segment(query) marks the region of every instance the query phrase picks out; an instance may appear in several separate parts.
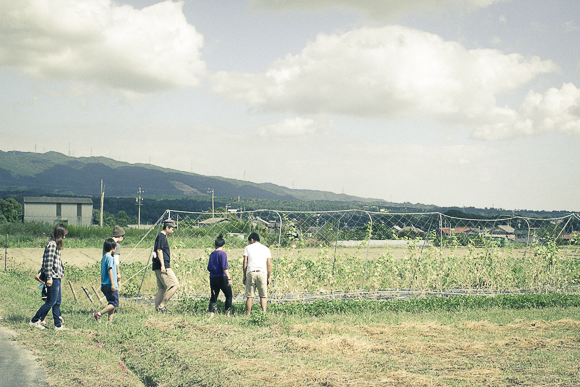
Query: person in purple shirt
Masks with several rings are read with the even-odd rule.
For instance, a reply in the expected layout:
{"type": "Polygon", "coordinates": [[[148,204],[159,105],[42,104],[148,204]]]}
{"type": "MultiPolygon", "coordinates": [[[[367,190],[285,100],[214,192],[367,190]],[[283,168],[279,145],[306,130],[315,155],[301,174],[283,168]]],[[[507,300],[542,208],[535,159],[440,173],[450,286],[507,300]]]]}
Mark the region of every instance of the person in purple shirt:
{"type": "Polygon", "coordinates": [[[211,297],[209,306],[210,318],[214,316],[218,295],[222,290],[226,298],[225,307],[225,314],[229,318],[232,304],[232,279],[228,269],[227,255],[224,250],[225,244],[222,233],[215,239],[215,250],[210,255],[207,269],[210,273],[210,277],[211,297]]]}

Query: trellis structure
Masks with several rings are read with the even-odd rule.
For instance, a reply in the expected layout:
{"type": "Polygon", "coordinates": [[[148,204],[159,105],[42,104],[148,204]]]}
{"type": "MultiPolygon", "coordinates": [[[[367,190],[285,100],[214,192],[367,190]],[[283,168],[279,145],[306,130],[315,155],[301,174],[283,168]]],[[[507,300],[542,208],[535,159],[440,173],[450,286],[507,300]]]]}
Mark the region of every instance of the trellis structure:
{"type": "MultiPolygon", "coordinates": [[[[209,289],[206,267],[208,254],[213,250],[213,242],[219,234],[224,235],[231,270],[234,280],[234,293],[242,297],[241,270],[241,255],[250,232],[258,232],[262,243],[270,247],[273,261],[273,279],[270,291],[272,299],[289,300],[354,296],[379,297],[390,294],[465,293],[494,293],[563,291],[576,293],[580,279],[580,253],[575,243],[580,234],[580,216],[576,214],[550,219],[527,218],[518,216],[493,219],[468,219],[452,217],[439,213],[392,213],[355,210],[316,212],[302,212],[267,210],[215,213],[166,210],[149,233],[157,234],[164,219],[176,220],[177,230],[170,238],[174,269],[183,287],[180,293],[194,297],[207,296],[209,289]]],[[[133,253],[153,236],[149,234],[123,259],[122,264],[133,262],[139,256],[133,253]]],[[[126,281],[143,280],[139,271],[126,281]]],[[[147,250],[141,250],[141,254],[151,253],[152,246],[147,250]]]]}

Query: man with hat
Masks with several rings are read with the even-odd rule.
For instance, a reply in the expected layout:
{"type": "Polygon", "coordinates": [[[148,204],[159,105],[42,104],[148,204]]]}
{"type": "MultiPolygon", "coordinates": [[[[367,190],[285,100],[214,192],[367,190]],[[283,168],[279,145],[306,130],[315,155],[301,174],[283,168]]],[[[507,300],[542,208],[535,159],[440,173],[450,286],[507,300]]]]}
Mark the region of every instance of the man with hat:
{"type": "Polygon", "coordinates": [[[155,301],[155,307],[158,312],[171,313],[166,307],[166,305],[175,292],[179,289],[179,283],[173,271],[170,267],[170,248],[166,237],[174,232],[175,225],[175,221],[168,219],[164,221],[162,230],[156,238],[154,246],[154,250],[152,268],[156,275],[158,290],[155,301]]]}

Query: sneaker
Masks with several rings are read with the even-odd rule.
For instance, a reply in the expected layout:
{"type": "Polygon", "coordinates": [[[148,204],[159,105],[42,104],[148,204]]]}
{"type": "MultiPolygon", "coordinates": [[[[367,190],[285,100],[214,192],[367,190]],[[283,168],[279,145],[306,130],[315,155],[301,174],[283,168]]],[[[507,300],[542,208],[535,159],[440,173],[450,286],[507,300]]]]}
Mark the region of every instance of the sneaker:
{"type": "Polygon", "coordinates": [[[62,326],[55,326],[54,329],[57,330],[61,331],[66,330],[70,330],[67,328],[63,326],[65,325],[60,325],[62,326]]]}
{"type": "Polygon", "coordinates": [[[99,312],[97,312],[93,314],[93,316],[98,323],[102,322],[101,321],[101,313],[99,312]]]}
{"type": "Polygon", "coordinates": [[[43,325],[46,325],[46,321],[44,320],[39,320],[39,323],[43,325]]]}
{"type": "Polygon", "coordinates": [[[157,311],[158,312],[170,314],[173,313],[165,307],[162,308],[158,308],[156,309],[157,311]]]}
{"type": "Polygon", "coordinates": [[[30,325],[37,328],[41,329],[45,329],[45,327],[39,322],[41,321],[34,322],[30,321],[29,324],[30,325]]]}

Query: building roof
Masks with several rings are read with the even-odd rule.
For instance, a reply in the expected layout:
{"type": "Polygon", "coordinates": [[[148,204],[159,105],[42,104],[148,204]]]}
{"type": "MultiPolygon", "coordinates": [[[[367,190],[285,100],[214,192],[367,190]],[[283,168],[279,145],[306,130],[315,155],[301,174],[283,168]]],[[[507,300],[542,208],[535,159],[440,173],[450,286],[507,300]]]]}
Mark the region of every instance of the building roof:
{"type": "Polygon", "coordinates": [[[510,226],[506,225],[499,225],[498,228],[506,232],[507,233],[513,234],[515,230],[515,229],[510,226]]]}
{"type": "Polygon", "coordinates": [[[515,231],[514,229],[514,234],[517,235],[525,235],[529,234],[531,235],[535,235],[535,229],[516,229],[515,231]]]}
{"type": "Polygon", "coordinates": [[[562,235],[562,238],[565,240],[575,239],[579,237],[580,237],[580,232],[576,231],[571,232],[573,233],[569,233],[562,235]]]}
{"type": "Polygon", "coordinates": [[[228,222],[229,220],[230,219],[219,217],[215,217],[217,218],[210,218],[199,222],[200,225],[211,225],[223,222],[228,222]]]}
{"type": "Polygon", "coordinates": [[[64,204],[93,204],[92,198],[82,198],[60,197],[23,197],[23,203],[49,203],[59,204],[57,203],[64,204]]]}
{"type": "Polygon", "coordinates": [[[401,229],[401,231],[404,231],[409,230],[421,233],[425,232],[424,231],[420,229],[413,226],[406,226],[401,229]]]}
{"type": "Polygon", "coordinates": [[[456,227],[452,229],[447,227],[445,228],[441,228],[441,231],[446,234],[450,235],[451,234],[462,234],[472,229],[471,227],[456,227]]]}

